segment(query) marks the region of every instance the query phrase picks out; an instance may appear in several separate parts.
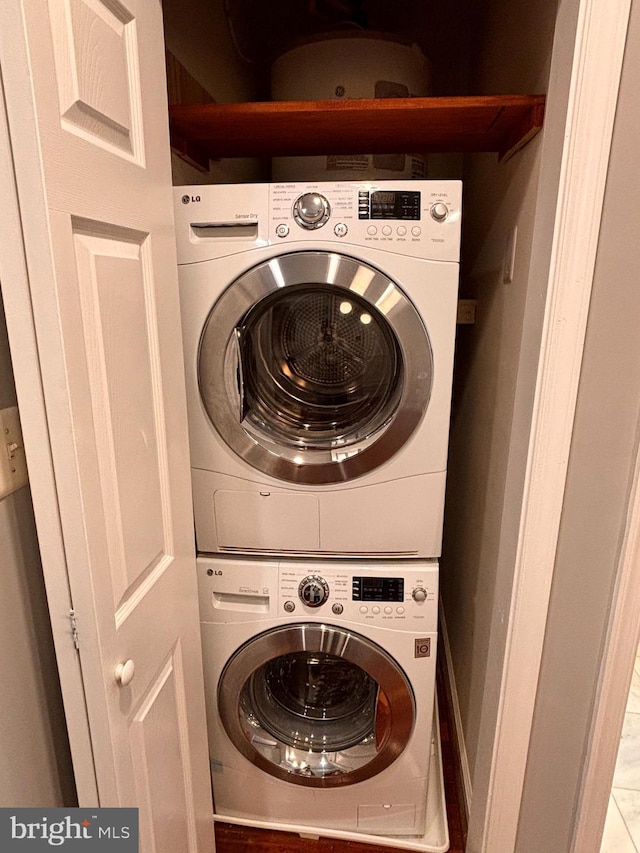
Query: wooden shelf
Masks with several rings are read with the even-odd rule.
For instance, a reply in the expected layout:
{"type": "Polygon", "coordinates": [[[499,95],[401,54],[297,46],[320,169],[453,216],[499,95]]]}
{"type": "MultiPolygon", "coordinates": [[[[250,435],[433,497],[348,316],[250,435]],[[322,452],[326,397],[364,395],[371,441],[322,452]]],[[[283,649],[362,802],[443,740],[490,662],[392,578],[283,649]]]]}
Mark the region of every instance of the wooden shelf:
{"type": "Polygon", "coordinates": [[[261,157],[334,154],[425,152],[497,152],[502,160],[508,158],[525,145],[542,127],[545,98],[541,95],[527,96],[505,96],[257,102],[253,103],[175,105],[169,108],[172,138],[191,141],[206,151],[211,158],[257,156],[261,157]]]}

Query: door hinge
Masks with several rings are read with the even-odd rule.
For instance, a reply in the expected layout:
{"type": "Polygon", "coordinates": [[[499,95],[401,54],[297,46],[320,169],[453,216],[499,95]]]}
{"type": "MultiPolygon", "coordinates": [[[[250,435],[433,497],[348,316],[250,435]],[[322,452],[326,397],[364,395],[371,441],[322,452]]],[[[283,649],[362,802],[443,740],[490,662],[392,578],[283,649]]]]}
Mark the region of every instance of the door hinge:
{"type": "Polygon", "coordinates": [[[69,616],[71,625],[71,633],[75,648],[79,651],[79,642],[77,626],[77,622],[75,610],[71,609],[69,612],[69,616]]]}

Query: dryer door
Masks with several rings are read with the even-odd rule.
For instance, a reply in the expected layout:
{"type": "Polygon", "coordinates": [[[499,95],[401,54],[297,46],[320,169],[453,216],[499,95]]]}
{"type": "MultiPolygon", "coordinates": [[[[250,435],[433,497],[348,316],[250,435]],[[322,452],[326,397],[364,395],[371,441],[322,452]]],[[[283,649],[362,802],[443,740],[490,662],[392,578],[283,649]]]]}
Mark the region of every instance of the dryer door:
{"type": "Polygon", "coordinates": [[[236,748],[253,763],[269,774],[294,784],[321,788],[349,785],[376,775],[391,764],[405,749],[414,727],[416,710],[413,692],[404,672],[388,653],[367,638],[338,627],[306,622],[277,628],[255,637],[239,649],[227,663],[218,686],[218,707],[223,727],[236,748]]]}
{"type": "Polygon", "coordinates": [[[385,462],[406,442],[426,412],[432,385],[432,352],[425,327],[413,304],[393,281],[376,269],[350,257],[328,252],[299,252],[273,258],[247,271],[225,291],[208,316],[201,339],[198,360],[200,394],[209,419],[230,448],[251,466],[281,480],[310,484],[338,482],[360,476],[385,462]]]}

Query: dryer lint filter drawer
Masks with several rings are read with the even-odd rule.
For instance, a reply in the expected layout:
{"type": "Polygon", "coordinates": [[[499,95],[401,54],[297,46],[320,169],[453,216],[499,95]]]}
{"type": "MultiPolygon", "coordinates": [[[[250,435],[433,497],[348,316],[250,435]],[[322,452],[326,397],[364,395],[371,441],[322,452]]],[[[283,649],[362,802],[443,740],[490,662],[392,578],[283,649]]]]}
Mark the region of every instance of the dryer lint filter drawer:
{"type": "Polygon", "coordinates": [[[319,509],[317,496],[309,494],[290,494],[271,491],[259,492],[227,490],[216,490],[213,496],[213,506],[219,548],[279,551],[302,551],[319,550],[319,509]]]}

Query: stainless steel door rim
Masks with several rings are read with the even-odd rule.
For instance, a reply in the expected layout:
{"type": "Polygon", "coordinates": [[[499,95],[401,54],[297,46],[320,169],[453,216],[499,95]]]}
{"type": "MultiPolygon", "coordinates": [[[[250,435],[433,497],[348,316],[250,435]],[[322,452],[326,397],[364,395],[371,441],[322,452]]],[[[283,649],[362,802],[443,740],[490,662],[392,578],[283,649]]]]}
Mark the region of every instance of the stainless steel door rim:
{"type": "MultiPolygon", "coordinates": [[[[198,358],[198,375],[202,401],[211,422],[228,446],[251,467],[284,481],[310,484],[333,483],[353,479],[381,465],[403,446],[420,422],[428,406],[432,383],[433,359],[427,332],[415,307],[395,282],[371,265],[342,254],[323,251],[304,251],[281,255],[261,263],[239,276],[223,293],[210,312],[201,337],[198,358]],[[322,370],[308,360],[292,378],[291,364],[282,362],[275,402],[268,398],[261,408],[247,399],[248,370],[242,356],[248,325],[260,310],[270,310],[276,319],[281,318],[283,299],[290,300],[294,294],[299,298],[323,294],[357,313],[369,336],[375,330],[369,349],[360,341],[354,351],[332,328],[316,326],[325,337],[325,350],[313,357],[333,358],[339,366],[324,364],[322,370]],[[371,347],[375,346],[378,359],[385,359],[394,375],[374,389],[380,400],[379,405],[367,401],[367,393],[357,387],[357,370],[349,370],[349,358],[359,359],[364,372],[371,347]],[[309,387],[315,381],[319,390],[326,376],[327,397],[317,396],[317,408],[309,405],[309,387]],[[349,412],[354,422],[341,432],[340,413],[349,412]]],[[[374,384],[375,372],[369,371],[367,382],[374,384]]],[[[289,313],[295,318],[296,305],[289,313]]]]}
{"type": "Polygon", "coordinates": [[[224,729],[234,745],[249,761],[270,775],[294,784],[322,788],[345,786],[373,777],[390,765],[405,749],[414,728],[416,711],[414,695],[407,678],[401,668],[386,651],[367,638],[344,628],[318,623],[300,623],[271,629],[253,638],[238,649],[226,664],[218,684],[218,708],[224,729]],[[352,665],[376,683],[378,693],[377,710],[381,719],[373,720],[369,737],[356,744],[324,752],[312,747],[307,750],[292,748],[289,738],[278,739],[271,731],[264,731],[260,723],[260,713],[242,703],[251,680],[266,666],[275,660],[302,653],[309,655],[327,655],[352,665]]]}

